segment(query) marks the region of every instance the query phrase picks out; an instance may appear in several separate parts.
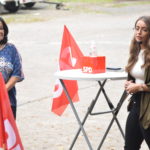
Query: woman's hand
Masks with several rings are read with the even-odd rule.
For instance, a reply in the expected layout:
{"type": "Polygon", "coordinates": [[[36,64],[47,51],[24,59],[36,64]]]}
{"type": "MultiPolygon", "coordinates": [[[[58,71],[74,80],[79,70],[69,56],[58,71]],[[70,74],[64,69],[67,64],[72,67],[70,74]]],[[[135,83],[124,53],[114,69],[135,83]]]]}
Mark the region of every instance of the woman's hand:
{"type": "Polygon", "coordinates": [[[131,79],[130,81],[126,81],[125,84],[125,90],[129,85],[130,84],[134,82],[132,81],[131,79]]]}
{"type": "Polygon", "coordinates": [[[132,94],[137,92],[140,91],[141,87],[141,84],[132,83],[134,82],[132,81],[126,81],[125,84],[125,91],[126,89],[127,93],[132,94]]]}
{"type": "Polygon", "coordinates": [[[16,83],[17,82],[21,79],[18,77],[12,76],[8,81],[6,84],[6,88],[8,92],[12,87],[14,87],[16,83]]]}

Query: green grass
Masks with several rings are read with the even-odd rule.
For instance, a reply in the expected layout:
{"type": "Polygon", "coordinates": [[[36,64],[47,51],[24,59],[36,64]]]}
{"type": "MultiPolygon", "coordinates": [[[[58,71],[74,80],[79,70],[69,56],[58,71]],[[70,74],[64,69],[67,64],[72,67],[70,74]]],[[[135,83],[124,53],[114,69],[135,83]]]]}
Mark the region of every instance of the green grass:
{"type": "MultiPolygon", "coordinates": [[[[132,3],[129,2],[131,1],[119,0],[119,3],[118,0],[50,0],[48,1],[63,2],[64,4],[64,9],[66,6],[66,10],[70,10],[68,11],[61,10],[59,11],[55,11],[54,9],[55,14],[54,16],[52,15],[48,15],[48,16],[43,13],[42,13],[38,15],[33,14],[23,13],[17,14],[19,13],[9,14],[2,14],[1,16],[5,19],[7,23],[28,23],[46,21],[48,20],[57,18],[57,16],[60,17],[60,14],[64,13],[65,15],[69,14],[73,12],[78,13],[83,13],[81,12],[88,13],[94,13],[109,14],[110,12],[104,9],[102,10],[97,7],[97,6],[104,7],[124,7],[128,6],[139,5],[144,4],[142,5],[150,4],[150,0],[132,1],[132,3]],[[67,4],[65,7],[65,3],[67,4]]],[[[23,11],[27,11],[27,12],[29,11],[25,10],[23,11]]],[[[35,5],[34,7],[36,7],[35,5]]]]}
{"type": "Polygon", "coordinates": [[[132,1],[132,3],[113,3],[112,7],[123,7],[137,5],[141,5],[142,4],[143,5],[150,4],[150,1],[132,1]]]}
{"type": "MultiPolygon", "coordinates": [[[[113,7],[122,7],[135,5],[146,4],[150,4],[150,0],[142,0],[138,1],[134,0],[54,0],[53,1],[58,2],[66,3],[64,2],[69,3],[82,3],[82,4],[86,3],[89,4],[87,3],[92,4],[99,4],[103,5],[102,4],[113,7]]],[[[50,0],[47,1],[52,1],[53,0],[50,0]]]]}
{"type": "Polygon", "coordinates": [[[105,1],[105,3],[117,1],[115,0],[57,0],[57,2],[87,2],[94,3],[92,2],[96,3],[94,2],[100,2],[104,3],[105,1]]]}
{"type": "Polygon", "coordinates": [[[45,19],[31,15],[27,14],[24,15],[13,14],[9,15],[5,16],[6,15],[2,16],[5,20],[7,24],[8,22],[8,24],[11,23],[25,23],[38,22],[47,20],[45,19]]]}

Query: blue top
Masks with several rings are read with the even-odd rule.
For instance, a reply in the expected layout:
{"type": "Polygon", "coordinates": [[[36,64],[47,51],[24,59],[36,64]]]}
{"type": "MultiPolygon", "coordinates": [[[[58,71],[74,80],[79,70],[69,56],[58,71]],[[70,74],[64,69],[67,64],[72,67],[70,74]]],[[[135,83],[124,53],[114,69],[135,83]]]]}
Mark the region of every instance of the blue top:
{"type": "MultiPolygon", "coordinates": [[[[3,49],[1,50],[0,51],[0,71],[2,74],[6,84],[10,78],[10,77],[15,76],[20,78],[19,82],[20,80],[21,82],[24,78],[24,76],[22,70],[22,65],[21,58],[16,48],[13,44],[7,43],[3,49]]],[[[13,88],[9,90],[8,94],[10,99],[10,102],[12,106],[16,106],[16,90],[14,86],[13,88]]]]}

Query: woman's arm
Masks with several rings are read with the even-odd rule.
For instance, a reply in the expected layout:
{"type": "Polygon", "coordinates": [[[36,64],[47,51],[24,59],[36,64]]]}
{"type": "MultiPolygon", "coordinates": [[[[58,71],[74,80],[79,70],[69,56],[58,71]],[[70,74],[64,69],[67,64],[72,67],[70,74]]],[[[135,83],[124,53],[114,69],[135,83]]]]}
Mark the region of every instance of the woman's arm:
{"type": "Polygon", "coordinates": [[[7,84],[6,82],[6,87],[7,91],[8,91],[15,86],[16,82],[17,82],[21,79],[19,77],[13,76],[8,80],[7,84]]]}
{"type": "Polygon", "coordinates": [[[132,93],[140,92],[141,91],[150,92],[150,88],[145,84],[141,84],[137,83],[127,82],[129,83],[125,85],[125,88],[127,92],[131,94],[132,93]]]}
{"type": "Polygon", "coordinates": [[[150,88],[145,84],[140,84],[139,87],[140,85],[139,90],[141,91],[145,91],[150,92],[150,88]]]}

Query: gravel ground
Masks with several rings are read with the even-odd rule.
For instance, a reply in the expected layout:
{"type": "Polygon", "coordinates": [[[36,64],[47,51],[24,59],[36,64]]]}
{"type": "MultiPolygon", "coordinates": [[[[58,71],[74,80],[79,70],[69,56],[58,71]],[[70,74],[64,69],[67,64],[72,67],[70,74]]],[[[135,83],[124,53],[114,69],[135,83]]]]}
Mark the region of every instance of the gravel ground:
{"type": "MultiPolygon", "coordinates": [[[[55,81],[54,72],[57,71],[58,59],[61,43],[63,30],[63,26],[66,25],[72,34],[84,54],[88,55],[91,40],[95,40],[98,54],[106,56],[106,62],[108,66],[124,67],[127,61],[129,44],[132,37],[134,23],[137,18],[142,15],[149,15],[150,11],[150,4],[146,4],[136,5],[130,2],[130,4],[123,7],[115,7],[111,5],[100,6],[93,4],[75,4],[69,3],[65,4],[64,8],[60,10],[56,10],[54,5],[50,5],[41,3],[37,3],[34,8],[30,10],[20,9],[17,14],[9,14],[3,10],[1,14],[5,18],[10,21],[9,25],[10,31],[9,40],[16,45],[22,56],[23,62],[23,67],[25,76],[25,80],[17,85],[18,95],[18,110],[17,123],[25,150],[68,150],[74,136],[77,130],[78,125],[69,105],[67,109],[60,118],[51,112],[52,94],[55,81]]],[[[87,122],[85,125],[85,129],[91,141],[94,150],[96,150],[99,143],[112,116],[111,114],[93,117],[89,117],[87,122]]],[[[76,103],[75,106],[79,112],[82,119],[88,106],[93,98],[94,98],[98,87],[97,83],[91,82],[79,81],[79,89],[80,102],[76,103]]],[[[102,150],[123,150],[124,141],[115,123],[114,124],[101,149],[102,150]]],[[[124,81],[109,81],[105,87],[108,94],[115,106],[122,93],[124,81]]],[[[126,101],[118,115],[122,128],[124,128],[127,115],[126,106],[128,102],[126,101]]],[[[89,150],[82,135],[81,133],[73,150],[89,150]]],[[[108,108],[103,96],[101,96],[101,100],[93,111],[109,109],[108,108]]],[[[147,146],[143,143],[141,150],[148,150],[147,146]]]]}

